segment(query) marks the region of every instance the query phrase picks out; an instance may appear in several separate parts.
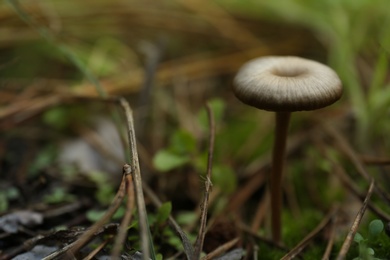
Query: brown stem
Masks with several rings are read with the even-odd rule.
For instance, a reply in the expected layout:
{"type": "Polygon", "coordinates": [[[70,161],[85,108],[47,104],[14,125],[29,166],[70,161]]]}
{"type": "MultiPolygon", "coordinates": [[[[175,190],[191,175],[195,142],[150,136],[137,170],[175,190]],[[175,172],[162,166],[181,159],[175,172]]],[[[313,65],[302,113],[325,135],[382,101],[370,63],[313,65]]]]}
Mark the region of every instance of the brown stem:
{"type": "Polygon", "coordinates": [[[271,219],[272,231],[272,238],[274,242],[279,243],[281,242],[281,219],[282,197],[282,191],[281,187],[286,144],[287,134],[290,116],[291,112],[276,112],[276,125],[274,141],[272,163],[272,172],[270,180],[271,192],[271,213],[272,221],[271,219]]]}

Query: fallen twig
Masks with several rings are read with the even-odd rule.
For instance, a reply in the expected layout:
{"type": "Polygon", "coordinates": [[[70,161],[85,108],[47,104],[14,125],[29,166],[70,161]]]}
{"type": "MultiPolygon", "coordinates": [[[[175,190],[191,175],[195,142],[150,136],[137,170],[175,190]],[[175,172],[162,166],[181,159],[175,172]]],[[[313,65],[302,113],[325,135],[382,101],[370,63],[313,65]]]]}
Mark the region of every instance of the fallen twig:
{"type": "Polygon", "coordinates": [[[375,184],[374,180],[372,180],[369,187],[366,197],[361,208],[357,214],[355,219],[345,240],[337,257],[337,260],[341,260],[345,259],[351,244],[356,233],[362,218],[367,208],[368,204],[369,201],[374,189],[375,185],[375,184]]]}
{"type": "Polygon", "coordinates": [[[132,176],[130,171],[130,167],[126,167],[125,171],[126,177],[126,187],[127,201],[125,214],[118,230],[118,233],[116,238],[114,244],[112,252],[112,259],[118,259],[125,240],[127,235],[128,227],[130,222],[134,207],[134,190],[132,176]]]}
{"type": "MultiPolygon", "coordinates": [[[[106,239],[102,242],[92,251],[85,257],[84,256],[83,260],[90,260],[94,259],[99,252],[112,240],[113,236],[112,235],[106,239]]],[[[114,257],[113,259],[115,259],[114,257]]]]}
{"type": "Polygon", "coordinates": [[[236,238],[234,239],[233,239],[220,246],[213,251],[206,255],[205,257],[201,258],[201,260],[206,260],[213,259],[217,256],[225,252],[231,248],[236,244],[238,243],[239,239],[240,238],[236,238]]]}
{"type": "Polygon", "coordinates": [[[123,200],[125,193],[125,188],[126,184],[125,180],[125,176],[124,174],[120,185],[120,186],[114,199],[106,213],[105,213],[101,219],[100,219],[95,223],[76,241],[70,246],[68,246],[69,250],[66,253],[68,257],[69,258],[73,257],[74,254],[83,247],[104,224],[112,217],[119,207],[123,200]]]}

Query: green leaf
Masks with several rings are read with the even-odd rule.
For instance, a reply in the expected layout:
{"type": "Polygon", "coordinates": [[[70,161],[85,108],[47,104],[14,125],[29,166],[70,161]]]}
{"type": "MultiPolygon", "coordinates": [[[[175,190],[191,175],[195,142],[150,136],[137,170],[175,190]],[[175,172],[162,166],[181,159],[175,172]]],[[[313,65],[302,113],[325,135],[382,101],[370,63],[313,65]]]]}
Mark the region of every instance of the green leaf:
{"type": "Polygon", "coordinates": [[[9,200],[15,200],[19,198],[20,196],[19,190],[13,186],[9,186],[11,187],[7,187],[0,191],[0,214],[3,213],[8,210],[9,204],[9,200]]]}
{"type": "Polygon", "coordinates": [[[43,169],[47,167],[54,162],[57,152],[55,146],[51,145],[44,147],[39,153],[34,160],[32,164],[29,168],[29,172],[33,177],[37,174],[43,169]]]}
{"type": "Polygon", "coordinates": [[[161,224],[165,222],[168,218],[171,213],[172,207],[172,206],[171,202],[167,202],[163,204],[162,205],[158,210],[157,217],[157,221],[156,219],[157,224],[161,224]]]}
{"type": "MultiPolygon", "coordinates": [[[[139,221],[137,220],[133,220],[135,221],[132,221],[128,227],[128,229],[132,229],[133,228],[139,230],[139,221]]],[[[138,236],[135,237],[139,238],[138,236]]]]}
{"type": "Polygon", "coordinates": [[[96,184],[97,188],[97,190],[95,194],[96,198],[101,204],[105,205],[109,205],[114,197],[115,195],[115,190],[111,183],[108,180],[108,178],[109,174],[99,171],[91,171],[88,177],[96,184]]]}
{"type": "Polygon", "coordinates": [[[354,241],[357,243],[359,243],[364,240],[363,236],[359,233],[356,233],[354,237],[354,241]]]}
{"type": "Polygon", "coordinates": [[[87,219],[92,222],[95,222],[101,219],[105,213],[105,210],[89,210],[86,214],[87,219]]]}
{"type": "Polygon", "coordinates": [[[179,155],[171,152],[167,150],[159,150],[153,159],[153,164],[156,169],[162,172],[166,172],[174,169],[184,165],[189,162],[189,157],[185,155],[179,155]]]}
{"type": "Polygon", "coordinates": [[[157,221],[157,215],[155,214],[148,214],[147,218],[148,220],[148,222],[150,226],[154,226],[157,221]]]}
{"type": "Polygon", "coordinates": [[[175,250],[182,251],[183,249],[183,245],[179,237],[175,236],[169,236],[166,240],[167,243],[175,248],[177,249],[175,250]]]}
{"type": "Polygon", "coordinates": [[[196,141],[193,135],[190,133],[184,130],[177,130],[173,135],[171,138],[170,143],[169,150],[176,154],[187,153],[193,153],[196,149],[196,141]]]}
{"type": "Polygon", "coordinates": [[[237,183],[237,179],[235,173],[229,166],[223,165],[216,165],[213,167],[212,174],[212,180],[213,184],[221,188],[221,189],[225,194],[229,194],[236,190],[237,183]]]}
{"type": "Polygon", "coordinates": [[[203,175],[207,174],[206,173],[207,167],[208,154],[207,151],[205,151],[195,157],[193,161],[193,164],[199,172],[203,175]]]}
{"type": "Polygon", "coordinates": [[[8,210],[8,206],[9,206],[8,200],[6,194],[4,192],[0,192],[0,213],[2,213],[8,210]]]}
{"type": "Polygon", "coordinates": [[[198,220],[198,215],[192,211],[181,211],[176,217],[176,221],[181,225],[187,225],[193,223],[198,220]]]}
{"type": "Polygon", "coordinates": [[[122,218],[125,214],[127,209],[123,206],[120,206],[113,216],[112,218],[116,220],[118,220],[122,218]]]}
{"type": "Polygon", "coordinates": [[[6,188],[5,193],[8,199],[10,199],[10,200],[19,198],[20,194],[18,189],[13,186],[6,188]]]}
{"type": "Polygon", "coordinates": [[[377,236],[383,231],[384,227],[384,225],[382,221],[378,219],[371,221],[369,225],[369,232],[370,236],[376,237],[377,236]]]}
{"type": "Polygon", "coordinates": [[[66,192],[65,189],[61,188],[62,187],[57,187],[51,194],[45,195],[43,199],[45,203],[53,204],[58,203],[74,201],[76,199],[75,196],[66,192]]]}
{"type": "Polygon", "coordinates": [[[69,113],[68,112],[65,107],[56,107],[48,110],[43,114],[43,121],[50,126],[55,128],[58,129],[64,129],[67,125],[69,123],[68,118],[69,113]]]}

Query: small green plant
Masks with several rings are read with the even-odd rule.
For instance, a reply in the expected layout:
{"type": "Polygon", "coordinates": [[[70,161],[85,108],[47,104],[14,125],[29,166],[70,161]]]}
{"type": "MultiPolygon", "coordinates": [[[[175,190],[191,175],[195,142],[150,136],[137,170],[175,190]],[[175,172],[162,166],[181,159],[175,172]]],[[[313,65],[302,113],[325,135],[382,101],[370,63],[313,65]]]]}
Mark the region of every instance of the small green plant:
{"type": "MultiPolygon", "coordinates": [[[[167,147],[160,149],[155,155],[153,159],[153,164],[155,168],[161,172],[168,172],[186,166],[192,167],[202,174],[206,173],[207,161],[207,151],[208,147],[200,148],[199,147],[198,141],[194,135],[188,131],[180,128],[172,133],[167,147]]],[[[236,188],[237,181],[236,178],[235,173],[230,166],[220,162],[216,159],[213,164],[212,183],[217,187],[221,187],[224,194],[231,194],[236,188]]],[[[209,104],[214,113],[217,124],[221,122],[226,104],[220,99],[211,99],[209,104]]],[[[206,109],[201,109],[198,114],[198,126],[205,131],[208,131],[206,109]]],[[[218,157],[218,151],[215,151],[215,157],[218,157]]],[[[217,141],[216,150],[220,149],[217,141]]]]}
{"type": "Polygon", "coordinates": [[[354,258],[354,260],[379,260],[380,258],[375,257],[375,251],[373,247],[372,249],[372,244],[380,244],[376,243],[376,242],[383,231],[384,229],[384,225],[382,221],[377,219],[372,221],[371,221],[369,225],[368,236],[367,238],[364,238],[360,233],[356,233],[354,240],[358,245],[358,248],[359,256],[354,258]]]}

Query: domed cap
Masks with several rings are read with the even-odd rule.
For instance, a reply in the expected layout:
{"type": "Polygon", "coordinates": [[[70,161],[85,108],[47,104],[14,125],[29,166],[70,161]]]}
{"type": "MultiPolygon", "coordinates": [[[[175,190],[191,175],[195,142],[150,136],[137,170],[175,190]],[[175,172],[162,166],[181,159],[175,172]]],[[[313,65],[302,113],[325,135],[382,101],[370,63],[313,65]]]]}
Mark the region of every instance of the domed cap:
{"type": "Polygon", "coordinates": [[[237,98],[241,100],[242,102],[260,109],[281,112],[289,112],[305,110],[313,110],[325,107],[337,101],[342,96],[342,84],[337,74],[330,68],[318,62],[297,57],[289,56],[284,57],[280,56],[269,56],[252,60],[242,66],[235,78],[233,90],[237,98]]]}

